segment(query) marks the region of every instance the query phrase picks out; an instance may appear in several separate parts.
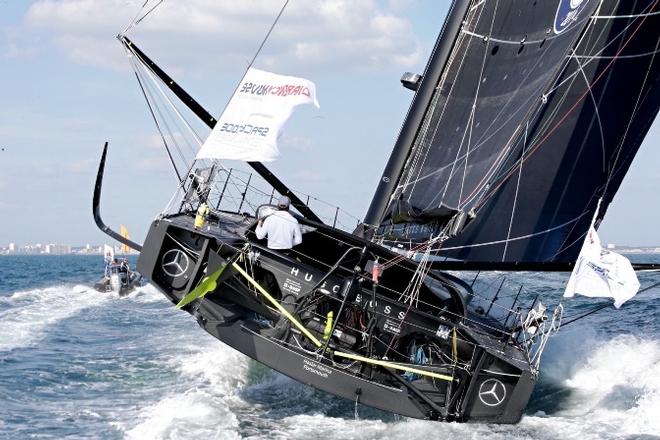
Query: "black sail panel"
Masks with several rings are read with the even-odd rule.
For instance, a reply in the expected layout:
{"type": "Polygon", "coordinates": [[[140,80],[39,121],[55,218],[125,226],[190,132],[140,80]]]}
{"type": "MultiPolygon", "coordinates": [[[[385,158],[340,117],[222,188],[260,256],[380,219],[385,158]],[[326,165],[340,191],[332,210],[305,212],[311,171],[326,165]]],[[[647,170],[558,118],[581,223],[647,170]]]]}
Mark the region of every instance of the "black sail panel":
{"type": "Polygon", "coordinates": [[[504,167],[477,205],[478,216],[459,237],[444,243],[444,255],[475,261],[568,262],[576,259],[596,209],[598,198],[603,198],[598,217],[602,218],[660,108],[660,2],[653,0],[626,1],[604,0],[592,19],[548,96],[540,114],[529,128],[525,148],[504,167]]]}
{"type": "MultiPolygon", "coordinates": [[[[660,33],[660,0],[604,0],[600,1],[558,0],[543,2],[507,2],[506,13],[496,20],[503,8],[496,2],[485,2],[483,13],[496,13],[493,29],[488,40],[491,52],[479,77],[482,82],[474,109],[475,71],[481,67],[468,49],[464,62],[472,62],[471,74],[461,74],[455,66],[448,66],[444,81],[459,84],[453,91],[463,90],[460,95],[447,95],[446,84],[440,84],[450,117],[436,116],[437,107],[432,107],[409,158],[397,191],[393,196],[391,212],[410,214],[385,217],[379,232],[384,243],[413,245],[438,234],[450,215],[430,221],[429,214],[440,208],[462,211],[474,210],[476,216],[459,235],[443,243],[439,253],[447,256],[475,262],[569,262],[575,260],[594,214],[599,198],[603,199],[598,218],[602,218],[656,115],[660,104],[660,60],[658,56],[660,33]],[[503,44],[494,52],[493,42],[505,40],[505,31],[513,42],[522,33],[527,35],[527,45],[519,55],[503,44]],[[512,88],[502,81],[490,89],[486,86],[495,74],[502,78],[508,74],[527,84],[512,88]],[[453,134],[461,124],[471,124],[470,144],[453,134]],[[539,42],[532,29],[545,22],[547,37],[539,42]],[[520,75],[531,71],[529,78],[520,75]]],[[[478,21],[472,16],[464,33],[474,36],[485,34],[483,16],[478,21]]]]}
{"type": "Polygon", "coordinates": [[[525,0],[500,1],[473,2],[419,131],[391,201],[389,210],[381,224],[380,237],[390,239],[427,239],[440,228],[457,212],[473,209],[501,168],[522,150],[524,136],[529,124],[536,116],[545,93],[565,66],[565,61],[598,4],[596,0],[529,1],[525,0]]]}

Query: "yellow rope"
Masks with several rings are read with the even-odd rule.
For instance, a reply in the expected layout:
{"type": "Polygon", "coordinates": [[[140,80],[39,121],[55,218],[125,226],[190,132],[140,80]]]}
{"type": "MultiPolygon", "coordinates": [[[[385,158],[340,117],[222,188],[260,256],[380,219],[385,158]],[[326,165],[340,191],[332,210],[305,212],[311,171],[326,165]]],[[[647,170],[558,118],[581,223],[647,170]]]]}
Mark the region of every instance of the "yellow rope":
{"type": "MultiPolygon", "coordinates": [[[[283,315],[318,347],[324,345],[315,337],[278,302],[255,280],[237,264],[234,261],[231,266],[235,269],[249,282],[283,315]]],[[[448,381],[453,381],[453,377],[428,371],[376,359],[368,358],[362,356],[336,351],[334,355],[345,358],[403,371],[448,381]]]]}
{"type": "Polygon", "coordinates": [[[453,377],[419,369],[385,361],[365,357],[348,353],[340,352],[336,351],[333,355],[337,356],[372,364],[385,367],[417,374],[435,378],[448,381],[453,381],[453,377]]]}
{"type": "Polygon", "coordinates": [[[234,261],[231,266],[235,269],[249,282],[283,315],[318,347],[324,345],[313,335],[297,320],[274,298],[255,280],[237,264],[234,261]]]}
{"type": "Polygon", "coordinates": [[[454,363],[456,363],[458,359],[457,352],[457,336],[456,327],[453,328],[452,347],[452,354],[454,363]]]}

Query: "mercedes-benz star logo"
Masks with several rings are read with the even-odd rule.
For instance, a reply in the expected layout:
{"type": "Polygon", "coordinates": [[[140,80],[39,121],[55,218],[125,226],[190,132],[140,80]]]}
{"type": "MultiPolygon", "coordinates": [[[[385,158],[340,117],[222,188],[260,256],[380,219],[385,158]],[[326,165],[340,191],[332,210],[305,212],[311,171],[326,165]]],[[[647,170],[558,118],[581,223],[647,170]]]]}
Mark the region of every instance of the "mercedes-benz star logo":
{"type": "Polygon", "coordinates": [[[479,397],[482,403],[492,407],[500,405],[506,399],[506,389],[504,385],[499,379],[489,378],[480,384],[479,393],[479,397]]]}
{"type": "Polygon", "coordinates": [[[190,262],[189,257],[182,251],[178,249],[171,249],[164,254],[162,258],[162,268],[165,273],[175,278],[180,276],[187,272],[190,262]]]}

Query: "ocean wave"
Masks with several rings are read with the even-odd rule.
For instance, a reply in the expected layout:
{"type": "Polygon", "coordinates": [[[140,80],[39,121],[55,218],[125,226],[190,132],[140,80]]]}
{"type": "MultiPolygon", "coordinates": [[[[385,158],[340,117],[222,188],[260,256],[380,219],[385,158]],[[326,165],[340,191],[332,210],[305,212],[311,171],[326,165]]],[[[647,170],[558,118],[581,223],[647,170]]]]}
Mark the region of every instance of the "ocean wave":
{"type": "Polygon", "coordinates": [[[149,283],[139,288],[132,292],[126,297],[136,302],[145,304],[161,302],[167,303],[169,302],[163,294],[159,292],[157,288],[153,285],[149,283]]]}
{"type": "Polygon", "coordinates": [[[584,330],[570,333],[561,338],[577,342],[557,345],[567,347],[549,351],[547,360],[549,376],[543,380],[552,382],[561,389],[562,401],[558,408],[549,414],[541,411],[525,416],[518,425],[496,425],[441,423],[390,417],[358,405],[358,420],[354,419],[352,403],[312,389],[262,367],[254,363],[225,345],[210,340],[178,359],[179,383],[186,383],[185,390],[170,393],[158,402],[142,410],[139,416],[140,423],[125,432],[128,438],[182,438],[212,435],[218,438],[262,438],[305,439],[330,435],[334,439],[423,438],[484,439],[539,439],[578,438],[582,440],[626,438],[656,435],[660,430],[660,422],[656,416],[660,409],[660,342],[627,335],[604,340],[584,330]],[[586,333],[591,336],[581,339],[575,336],[586,333]]]}
{"type": "Polygon", "coordinates": [[[178,372],[178,376],[162,398],[140,409],[134,417],[137,421],[119,427],[128,439],[161,438],[185,438],[191,435],[199,437],[230,439],[239,438],[239,419],[237,415],[238,407],[247,407],[236,393],[248,382],[248,358],[208,335],[198,334],[195,343],[188,342],[174,353],[166,362],[178,372]]]}
{"type": "Polygon", "coordinates": [[[0,323],[0,351],[8,351],[15,348],[29,346],[41,340],[45,335],[48,328],[60,321],[75,315],[84,309],[102,304],[112,298],[111,294],[97,292],[92,288],[82,285],[63,285],[16,292],[7,297],[3,297],[0,303],[0,323]]]}

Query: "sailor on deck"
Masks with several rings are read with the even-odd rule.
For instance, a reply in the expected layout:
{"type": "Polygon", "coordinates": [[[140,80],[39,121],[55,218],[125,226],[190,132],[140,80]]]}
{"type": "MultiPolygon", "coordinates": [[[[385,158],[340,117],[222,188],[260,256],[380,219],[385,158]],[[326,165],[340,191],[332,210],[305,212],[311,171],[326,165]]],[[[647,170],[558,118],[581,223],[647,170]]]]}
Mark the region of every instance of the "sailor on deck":
{"type": "Polygon", "coordinates": [[[194,222],[194,226],[197,230],[203,228],[210,210],[206,202],[202,202],[199,206],[197,210],[196,216],[194,222]]]}
{"type": "Polygon", "coordinates": [[[302,234],[300,226],[297,220],[288,212],[290,203],[290,199],[283,195],[278,201],[278,210],[264,219],[260,219],[255,231],[257,238],[262,239],[267,236],[268,240],[267,245],[269,249],[281,250],[290,249],[294,246],[302,243],[302,234]]]}

